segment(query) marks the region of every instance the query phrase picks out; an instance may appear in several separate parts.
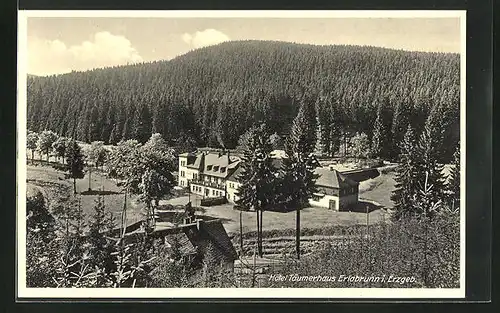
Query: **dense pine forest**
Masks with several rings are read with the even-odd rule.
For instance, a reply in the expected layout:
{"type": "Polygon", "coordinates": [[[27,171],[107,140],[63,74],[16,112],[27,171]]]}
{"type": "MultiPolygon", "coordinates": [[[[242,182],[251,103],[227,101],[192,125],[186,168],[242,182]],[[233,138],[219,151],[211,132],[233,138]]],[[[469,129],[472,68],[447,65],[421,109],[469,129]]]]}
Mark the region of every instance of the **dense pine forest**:
{"type": "Polygon", "coordinates": [[[159,133],[172,145],[188,142],[198,146],[233,148],[237,146],[239,137],[257,122],[265,122],[273,132],[284,135],[288,133],[300,106],[305,105],[315,107],[322,153],[333,155],[339,151],[343,143],[360,134],[365,134],[376,157],[395,159],[399,153],[399,145],[410,123],[418,137],[430,115],[438,115],[444,139],[440,144],[442,161],[449,162],[459,139],[460,62],[458,54],[411,52],[371,47],[345,46],[322,46],[266,41],[238,41],[198,49],[168,61],[159,61],[44,77],[28,76],[28,128],[33,131],[52,130],[61,135],[87,142],[98,141],[115,144],[124,139],[136,139],[143,143],[149,139],[152,133],[159,133]]]}

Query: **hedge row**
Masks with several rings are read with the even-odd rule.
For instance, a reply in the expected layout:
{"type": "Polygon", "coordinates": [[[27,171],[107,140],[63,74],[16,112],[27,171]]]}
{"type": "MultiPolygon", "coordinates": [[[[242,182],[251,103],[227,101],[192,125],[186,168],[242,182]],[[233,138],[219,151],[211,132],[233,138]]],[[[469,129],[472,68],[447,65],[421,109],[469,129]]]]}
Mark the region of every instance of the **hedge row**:
{"type": "MultiPolygon", "coordinates": [[[[365,229],[366,225],[351,225],[347,226],[341,225],[334,225],[336,226],[331,226],[319,228],[301,228],[300,233],[301,236],[313,236],[317,235],[322,236],[345,235],[350,234],[357,233],[365,229]]],[[[295,228],[289,228],[287,229],[281,229],[263,230],[262,234],[263,238],[277,237],[294,236],[296,232],[295,228]]],[[[243,239],[252,239],[257,237],[257,231],[251,231],[243,234],[243,239]]],[[[239,240],[239,234],[235,234],[234,240],[239,240]]]]}

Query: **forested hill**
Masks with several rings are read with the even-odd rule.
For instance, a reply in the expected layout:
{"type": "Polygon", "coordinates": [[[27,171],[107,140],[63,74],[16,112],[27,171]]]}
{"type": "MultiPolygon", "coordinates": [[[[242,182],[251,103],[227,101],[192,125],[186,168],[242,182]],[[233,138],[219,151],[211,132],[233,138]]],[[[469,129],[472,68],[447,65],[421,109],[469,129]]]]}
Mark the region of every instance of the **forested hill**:
{"type": "MultiPolygon", "coordinates": [[[[47,77],[28,77],[28,128],[34,131],[49,130],[87,142],[97,140],[114,143],[123,139],[134,138],[144,141],[154,132],[158,132],[172,142],[194,141],[199,145],[234,147],[240,135],[257,121],[264,121],[276,132],[285,134],[301,103],[315,106],[321,127],[321,136],[325,152],[333,149],[342,135],[363,132],[371,139],[376,118],[380,114],[387,137],[403,135],[410,120],[417,131],[421,130],[432,107],[440,106],[450,148],[458,141],[459,117],[460,63],[458,54],[410,52],[371,47],[347,46],[320,46],[268,41],[240,41],[224,43],[195,50],[171,60],[94,70],[47,77]]],[[[394,138],[393,145],[401,138],[394,138]]]]}

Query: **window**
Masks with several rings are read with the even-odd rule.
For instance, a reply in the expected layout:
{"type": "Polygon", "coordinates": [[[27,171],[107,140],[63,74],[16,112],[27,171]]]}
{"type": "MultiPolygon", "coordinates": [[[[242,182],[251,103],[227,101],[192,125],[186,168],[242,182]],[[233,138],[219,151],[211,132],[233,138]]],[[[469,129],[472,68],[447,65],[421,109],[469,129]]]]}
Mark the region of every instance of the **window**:
{"type": "Polygon", "coordinates": [[[183,171],[180,172],[181,176],[181,177],[185,177],[185,172],[183,171]]]}
{"type": "Polygon", "coordinates": [[[212,190],[212,195],[215,195],[215,190],[212,190]]]}
{"type": "Polygon", "coordinates": [[[225,173],[226,169],[226,167],[221,167],[220,171],[221,173],[225,173]]]}
{"type": "Polygon", "coordinates": [[[186,166],[186,161],[181,161],[181,166],[186,166]]]}
{"type": "Polygon", "coordinates": [[[214,166],[213,169],[213,171],[217,172],[219,170],[219,166],[214,166]]]}
{"type": "Polygon", "coordinates": [[[180,182],[181,186],[184,186],[184,181],[181,180],[180,182]]]}
{"type": "Polygon", "coordinates": [[[208,171],[212,170],[212,165],[207,165],[207,169],[208,171]]]}

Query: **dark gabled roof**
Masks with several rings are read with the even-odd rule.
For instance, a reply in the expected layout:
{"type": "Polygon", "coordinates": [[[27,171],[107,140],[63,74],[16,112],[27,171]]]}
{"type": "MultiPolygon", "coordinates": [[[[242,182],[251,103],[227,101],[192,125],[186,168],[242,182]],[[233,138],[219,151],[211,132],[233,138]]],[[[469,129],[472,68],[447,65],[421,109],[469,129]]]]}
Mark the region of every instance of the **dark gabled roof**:
{"type": "Polygon", "coordinates": [[[213,239],[212,242],[223,252],[225,257],[234,260],[238,259],[238,255],[227,233],[220,220],[214,220],[210,221],[206,221],[201,224],[201,229],[205,232],[213,239]]]}
{"type": "Polygon", "coordinates": [[[336,170],[331,170],[327,168],[316,168],[315,173],[319,175],[316,182],[316,185],[320,186],[333,188],[337,188],[341,189],[342,188],[355,187],[359,185],[359,183],[347,177],[336,170]]]}
{"type": "Polygon", "coordinates": [[[225,154],[222,155],[210,153],[205,155],[203,174],[224,178],[228,176],[230,170],[236,167],[240,160],[239,158],[225,154]]]}
{"type": "Polygon", "coordinates": [[[199,153],[193,161],[192,163],[188,163],[186,167],[199,170],[201,175],[202,174],[223,178],[228,177],[233,171],[233,169],[237,168],[240,161],[240,157],[233,156],[226,154],[206,153],[199,153]]]}
{"type": "Polygon", "coordinates": [[[192,238],[191,240],[186,232],[181,232],[179,233],[171,234],[165,237],[165,240],[171,245],[177,244],[179,248],[179,252],[184,255],[190,255],[198,253],[196,247],[193,243],[192,238]]]}
{"type": "MultiPolygon", "coordinates": [[[[181,225],[176,227],[162,229],[153,231],[152,236],[163,238],[172,246],[176,241],[180,252],[184,255],[191,255],[199,253],[203,253],[204,249],[211,242],[217,249],[217,253],[221,256],[233,261],[238,259],[238,255],[221,221],[217,219],[215,220],[205,221],[199,220],[195,223],[181,225]]],[[[126,234],[126,241],[131,243],[139,241],[145,233],[136,231],[131,233],[126,234]]]]}

